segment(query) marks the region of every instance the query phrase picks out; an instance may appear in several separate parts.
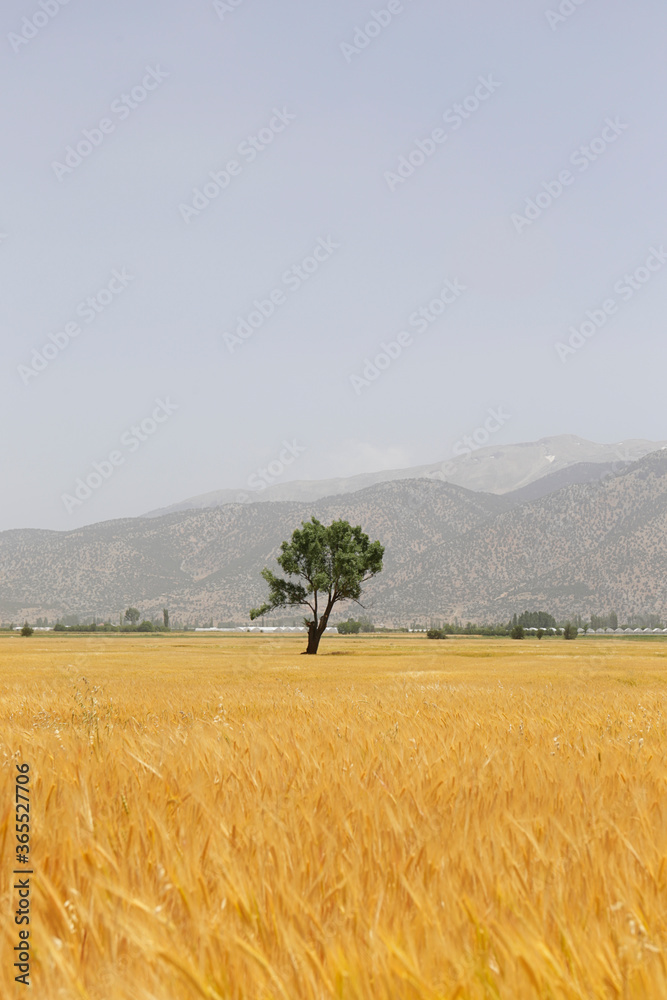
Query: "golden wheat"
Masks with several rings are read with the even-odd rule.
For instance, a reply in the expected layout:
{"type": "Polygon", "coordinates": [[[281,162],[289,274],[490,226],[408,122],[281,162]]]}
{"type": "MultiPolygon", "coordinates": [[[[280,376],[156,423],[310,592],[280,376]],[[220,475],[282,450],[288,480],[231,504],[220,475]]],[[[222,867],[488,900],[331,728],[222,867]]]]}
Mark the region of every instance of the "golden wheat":
{"type": "Polygon", "coordinates": [[[667,643],[597,639],[525,641],[466,639],[431,642],[414,637],[329,638],[317,657],[300,657],[304,637],[36,636],[0,640],[0,733],[3,908],[0,990],[7,999],[24,995],[14,980],[14,782],[17,761],[31,764],[32,856],[31,981],[40,1000],[183,1000],[196,997],[217,1000],[385,1000],[663,998],[667,996],[667,734],[664,712],[667,671],[667,643]]]}

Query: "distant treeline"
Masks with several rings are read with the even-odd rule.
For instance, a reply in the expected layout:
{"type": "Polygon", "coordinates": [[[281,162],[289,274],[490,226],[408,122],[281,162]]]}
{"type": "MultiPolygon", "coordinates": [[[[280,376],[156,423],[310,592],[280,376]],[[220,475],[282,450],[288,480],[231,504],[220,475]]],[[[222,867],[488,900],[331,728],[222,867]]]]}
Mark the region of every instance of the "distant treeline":
{"type": "MultiPolygon", "coordinates": [[[[53,632],[85,633],[102,632],[106,633],[155,632],[167,632],[171,630],[149,621],[144,621],[137,625],[114,625],[110,623],[67,625],[59,622],[52,626],[44,625],[35,625],[36,628],[52,628],[53,632]]],[[[1,630],[14,630],[18,627],[12,623],[0,626],[1,630]]]]}
{"type": "MultiPolygon", "coordinates": [[[[463,626],[457,619],[454,624],[431,622],[431,627],[439,628],[450,634],[508,635],[516,628],[545,630],[554,629],[561,631],[569,625],[584,631],[619,627],[619,618],[614,610],[605,615],[590,615],[589,619],[580,614],[559,619],[545,611],[525,611],[520,614],[516,614],[505,624],[482,626],[469,622],[463,626]]],[[[631,615],[626,622],[620,624],[622,628],[664,628],[661,616],[654,614],[647,615],[631,615]]]]}
{"type": "MultiPolygon", "coordinates": [[[[619,616],[614,610],[602,615],[591,614],[588,618],[578,614],[561,620],[545,610],[533,611],[526,610],[503,623],[481,624],[468,621],[464,624],[457,619],[452,622],[432,620],[419,624],[414,620],[410,626],[389,626],[374,623],[369,617],[351,618],[334,624],[340,634],[427,631],[430,627],[451,635],[509,636],[516,629],[536,629],[562,632],[568,625],[584,631],[619,627],[619,616]]],[[[199,619],[192,623],[170,622],[168,610],[164,609],[162,621],[145,618],[139,622],[139,611],[130,607],[117,625],[111,622],[81,621],[77,615],[64,615],[54,624],[44,617],[38,617],[34,622],[26,623],[38,629],[51,627],[54,631],[83,633],[94,632],[116,633],[181,631],[190,631],[200,626],[199,619]]],[[[664,628],[663,621],[658,614],[634,615],[620,623],[620,628],[664,628]]],[[[230,629],[247,627],[248,622],[219,621],[217,627],[230,629]]],[[[272,620],[271,624],[301,624],[301,618],[287,620],[272,620]]],[[[13,630],[20,626],[21,622],[0,625],[1,630],[13,630]]],[[[213,627],[213,619],[202,622],[202,627],[213,627]]]]}
{"type": "Polygon", "coordinates": [[[167,627],[146,620],[136,625],[114,625],[110,623],[82,625],[65,625],[61,623],[56,623],[53,627],[53,631],[62,632],[124,632],[165,632],[171,630],[167,627]]]}

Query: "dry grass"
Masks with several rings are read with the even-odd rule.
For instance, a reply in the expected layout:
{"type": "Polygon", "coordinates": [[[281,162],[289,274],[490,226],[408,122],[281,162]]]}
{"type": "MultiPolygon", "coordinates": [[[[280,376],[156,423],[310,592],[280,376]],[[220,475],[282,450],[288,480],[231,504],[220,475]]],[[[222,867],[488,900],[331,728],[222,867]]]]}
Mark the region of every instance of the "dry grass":
{"type": "Polygon", "coordinates": [[[667,644],[614,641],[452,640],[440,644],[409,637],[325,639],[320,657],[300,657],[304,637],[35,637],[0,640],[0,760],[2,767],[0,896],[3,908],[0,991],[5,998],[24,995],[13,981],[13,790],[14,761],[29,761],[33,778],[33,988],[41,1000],[182,1000],[192,998],[261,1000],[495,998],[512,1000],[667,997],[667,734],[665,715],[667,644]]]}

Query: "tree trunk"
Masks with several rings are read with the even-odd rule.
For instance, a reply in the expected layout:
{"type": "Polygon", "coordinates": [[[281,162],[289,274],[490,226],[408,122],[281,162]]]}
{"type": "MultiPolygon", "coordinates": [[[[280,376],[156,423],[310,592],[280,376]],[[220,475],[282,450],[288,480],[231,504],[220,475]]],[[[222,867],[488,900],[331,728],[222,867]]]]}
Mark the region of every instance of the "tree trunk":
{"type": "Polygon", "coordinates": [[[323,617],[317,627],[313,622],[309,623],[308,632],[308,642],[305,654],[316,654],[318,651],[319,644],[327,624],[327,619],[323,617]]]}
{"type": "Polygon", "coordinates": [[[315,654],[317,653],[323,629],[321,630],[316,626],[314,622],[310,622],[308,629],[308,639],[307,648],[305,652],[307,654],[315,654]]]}
{"type": "Polygon", "coordinates": [[[308,642],[305,654],[316,654],[318,649],[321,638],[327,626],[330,614],[337,598],[330,595],[327,606],[318,623],[316,621],[316,615],[314,620],[308,623],[308,642]]]}

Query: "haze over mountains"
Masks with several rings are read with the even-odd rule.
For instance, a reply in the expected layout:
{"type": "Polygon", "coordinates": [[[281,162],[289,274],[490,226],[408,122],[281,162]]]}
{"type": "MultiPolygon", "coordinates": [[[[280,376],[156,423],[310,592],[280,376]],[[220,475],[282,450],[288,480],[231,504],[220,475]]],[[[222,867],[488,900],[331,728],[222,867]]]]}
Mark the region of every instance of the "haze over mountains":
{"type": "MultiPolygon", "coordinates": [[[[667,441],[630,440],[612,444],[598,444],[573,435],[559,435],[528,443],[479,447],[472,438],[457,442],[459,454],[446,461],[399,470],[386,470],[347,477],[313,481],[301,480],[268,484],[271,477],[267,469],[264,481],[255,475],[254,484],[265,483],[264,488],[225,489],[196,496],[146,514],[151,517],[188,509],[199,509],[250,500],[254,502],[287,501],[306,502],[354,492],[376,484],[398,480],[427,478],[438,479],[472,490],[503,494],[525,487],[548,475],[584,464],[605,465],[606,469],[588,471],[593,477],[607,469],[617,469],[663,446],[667,446],[667,441]]],[[[557,485],[586,480],[586,472],[582,470],[571,475],[563,474],[557,485]]]]}
{"type": "MultiPolygon", "coordinates": [[[[605,461],[566,461],[576,456],[589,457],[588,444],[575,438],[555,438],[532,445],[483,450],[463,459],[479,478],[487,466],[498,469],[494,491],[473,491],[440,479],[395,477],[352,492],[301,502],[291,500],[225,504],[205,508],[178,510],[163,515],[110,521],[70,531],[16,530],[0,533],[0,617],[5,621],[76,613],[115,621],[130,603],[149,617],[168,607],[173,619],[192,624],[209,620],[247,622],[249,609],[262,601],[266,588],[259,572],[275,558],[282,540],[312,514],[326,523],[340,517],[359,525],[386,547],[384,572],[367,587],[364,603],[374,620],[396,625],[454,618],[495,623],[527,608],[547,610],[557,616],[601,614],[614,608],[622,619],[637,614],[667,615],[667,451],[663,447],[629,463],[627,451],[644,448],[648,442],[629,442],[619,446],[591,446],[605,461]],[[534,476],[548,442],[569,442],[571,450],[545,463],[550,475],[534,476]]],[[[352,605],[341,609],[342,617],[355,610],[352,605]]],[[[282,617],[298,619],[298,610],[282,617]]]]}

